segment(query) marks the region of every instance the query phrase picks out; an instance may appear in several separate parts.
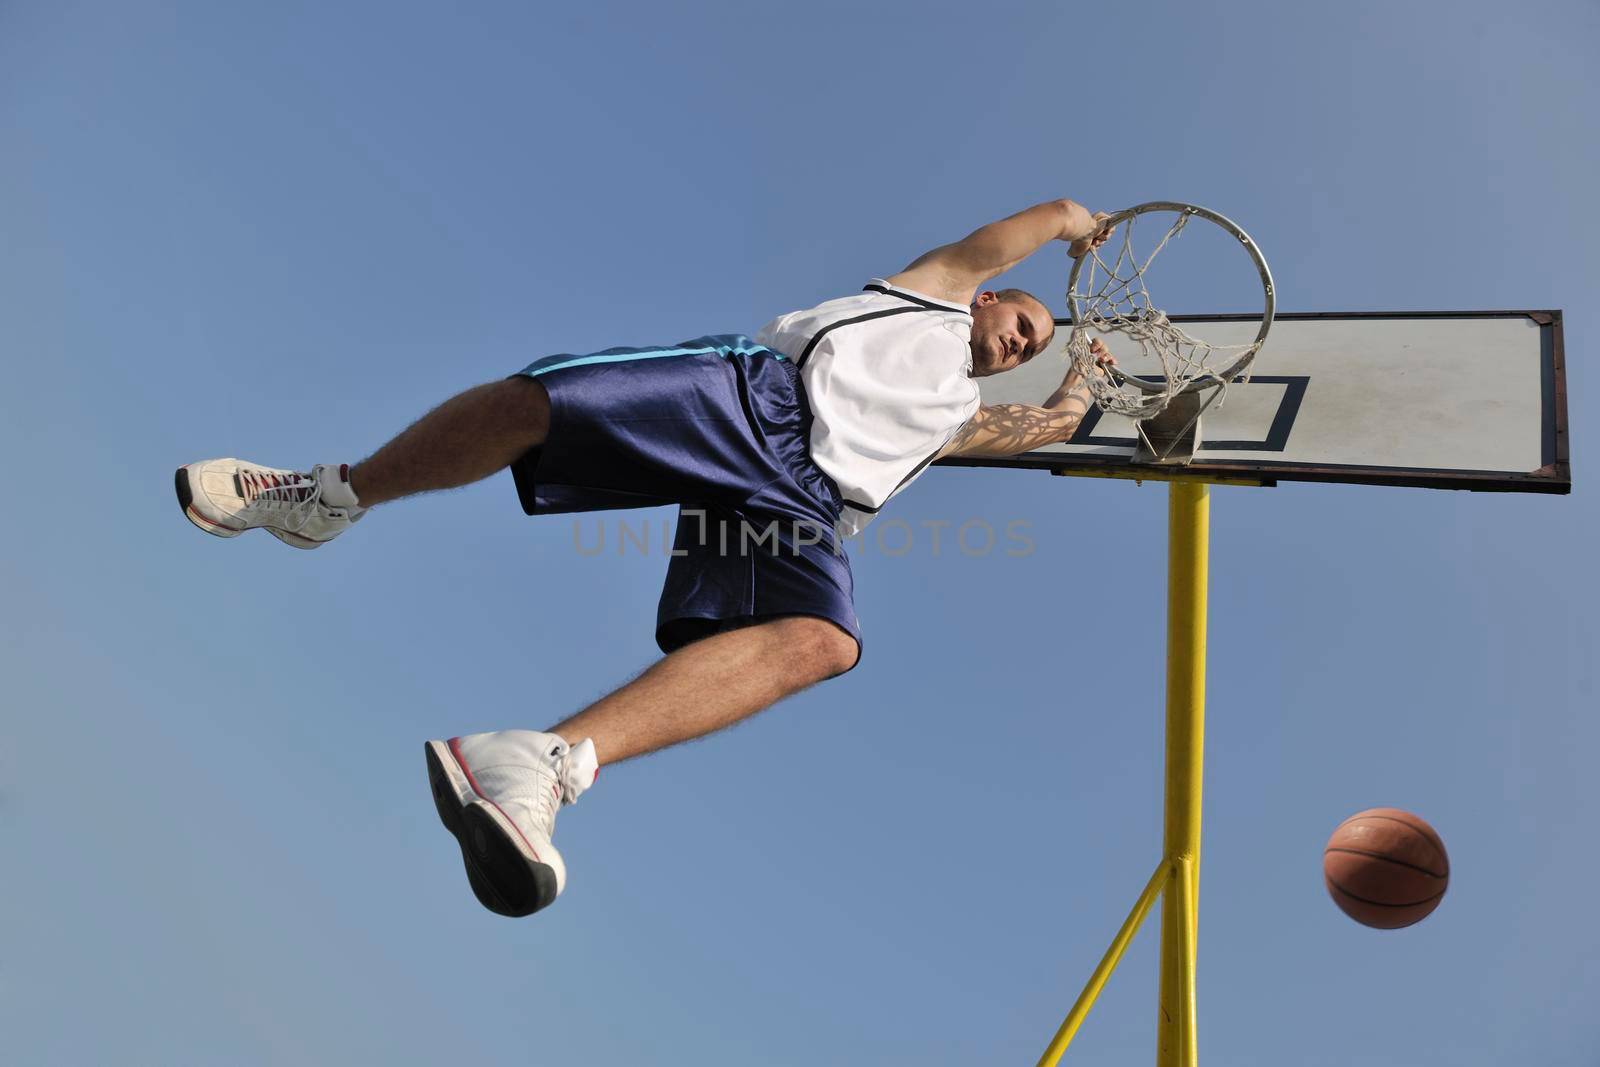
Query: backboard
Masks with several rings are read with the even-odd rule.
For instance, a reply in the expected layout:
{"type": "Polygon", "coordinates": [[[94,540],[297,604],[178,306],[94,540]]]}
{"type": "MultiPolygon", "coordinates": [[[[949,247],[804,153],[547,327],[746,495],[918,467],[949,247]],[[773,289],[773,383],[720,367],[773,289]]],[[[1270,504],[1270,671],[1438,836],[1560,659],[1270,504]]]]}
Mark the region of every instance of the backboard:
{"type": "MultiPolygon", "coordinates": [[[[1193,457],[1184,467],[1134,461],[1138,438],[1132,421],[1093,408],[1071,442],[1001,459],[955,458],[947,465],[1040,468],[1071,475],[1166,480],[1179,477],[1233,484],[1273,485],[1280,479],[1493,491],[1568,493],[1570,489],[1561,311],[1491,311],[1485,312],[1279,313],[1246,381],[1233,382],[1222,401],[1203,412],[1193,457]]],[[[1072,324],[1059,320],[1052,346],[1021,368],[979,380],[983,403],[1041,403],[1058,386],[1066,370],[1065,344],[1072,324]]],[[[1255,336],[1260,316],[1174,316],[1172,320],[1218,344],[1246,343],[1255,336]]],[[[1113,334],[1105,340],[1132,375],[1155,369],[1129,365],[1113,334]]]]}

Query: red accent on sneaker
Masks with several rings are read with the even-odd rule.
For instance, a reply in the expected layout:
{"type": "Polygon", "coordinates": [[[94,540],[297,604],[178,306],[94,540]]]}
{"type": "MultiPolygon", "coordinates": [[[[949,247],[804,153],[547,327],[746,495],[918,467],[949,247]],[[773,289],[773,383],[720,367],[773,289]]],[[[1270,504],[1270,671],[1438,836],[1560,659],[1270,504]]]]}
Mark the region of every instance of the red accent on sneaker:
{"type": "Polygon", "coordinates": [[[460,766],[475,794],[496,809],[513,828],[538,862],[544,863],[536,850],[510,817],[498,804],[484,794],[460,750],[460,737],[454,737],[448,740],[448,746],[456,762],[460,766]]]}
{"type": "Polygon", "coordinates": [[[339,475],[341,482],[348,484],[350,480],[349,477],[349,468],[348,464],[340,464],[339,475]]]}
{"type": "Polygon", "coordinates": [[[209,527],[231,530],[237,533],[243,533],[245,528],[239,528],[211,520],[201,515],[191,506],[186,509],[188,515],[199,524],[209,527]]]}

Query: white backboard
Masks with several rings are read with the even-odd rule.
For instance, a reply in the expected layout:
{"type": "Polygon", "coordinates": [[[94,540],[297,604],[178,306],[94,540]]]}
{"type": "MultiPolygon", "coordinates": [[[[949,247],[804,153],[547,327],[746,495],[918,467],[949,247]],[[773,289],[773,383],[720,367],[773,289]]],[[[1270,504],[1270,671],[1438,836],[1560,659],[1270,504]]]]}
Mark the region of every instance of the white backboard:
{"type": "MultiPolygon", "coordinates": [[[[1046,468],[1065,474],[1151,478],[1196,477],[1225,482],[1327,481],[1484,490],[1564,493],[1570,491],[1561,313],[1557,310],[1504,312],[1279,314],[1247,380],[1231,384],[1221,405],[1212,405],[1201,418],[1199,445],[1187,467],[1135,464],[1135,427],[1126,419],[1092,410],[1071,442],[1000,460],[954,459],[950,465],[1046,468]]],[[[984,404],[1042,402],[1059,384],[1066,370],[1065,344],[1072,326],[1060,321],[1051,347],[1021,368],[979,380],[984,404]]],[[[1253,338],[1260,321],[1246,316],[1173,316],[1173,321],[1213,344],[1246,343],[1253,338]]],[[[1137,365],[1110,334],[1104,338],[1129,373],[1155,371],[1137,365]]]]}

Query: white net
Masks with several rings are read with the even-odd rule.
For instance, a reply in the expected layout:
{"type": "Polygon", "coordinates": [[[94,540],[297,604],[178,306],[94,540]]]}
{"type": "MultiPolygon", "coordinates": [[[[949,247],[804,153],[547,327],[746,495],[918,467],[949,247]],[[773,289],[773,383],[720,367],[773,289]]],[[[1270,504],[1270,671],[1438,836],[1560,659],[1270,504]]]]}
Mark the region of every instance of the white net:
{"type": "MultiPolygon", "coordinates": [[[[1086,253],[1090,257],[1077,271],[1066,298],[1074,311],[1074,327],[1067,345],[1068,355],[1089,383],[1100,408],[1138,420],[1149,419],[1163,410],[1177,394],[1213,385],[1220,391],[1212,399],[1219,404],[1228,384],[1245,372],[1260,346],[1261,338],[1248,344],[1217,345],[1189,335],[1153,304],[1144,276],[1158,255],[1183,231],[1195,212],[1177,209],[1175,219],[1149,253],[1141,258],[1135,249],[1136,223],[1145,218],[1160,224],[1162,215],[1175,212],[1134,213],[1126,218],[1114,258],[1107,259],[1104,248],[1086,253]],[[1159,368],[1161,377],[1151,374],[1133,377],[1112,369],[1110,373],[1098,373],[1090,342],[1106,333],[1137,344],[1144,354],[1138,365],[1159,368]]],[[[1110,343],[1121,360],[1129,354],[1125,346],[1117,346],[1115,340],[1110,343]]]]}

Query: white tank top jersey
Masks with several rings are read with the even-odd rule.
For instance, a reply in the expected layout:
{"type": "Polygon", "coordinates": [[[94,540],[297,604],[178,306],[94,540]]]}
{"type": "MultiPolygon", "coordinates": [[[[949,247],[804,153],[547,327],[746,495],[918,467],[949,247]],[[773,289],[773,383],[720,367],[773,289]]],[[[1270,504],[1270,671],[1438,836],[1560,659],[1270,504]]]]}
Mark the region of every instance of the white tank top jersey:
{"type": "Polygon", "coordinates": [[[796,362],[814,417],[810,442],[813,462],[836,483],[845,504],[839,531],[845,537],[859,532],[891,497],[911,482],[980,407],[978,384],[971,378],[971,313],[965,306],[889,285],[875,278],[859,293],[778,317],[761,330],[755,340],[796,362]]]}

